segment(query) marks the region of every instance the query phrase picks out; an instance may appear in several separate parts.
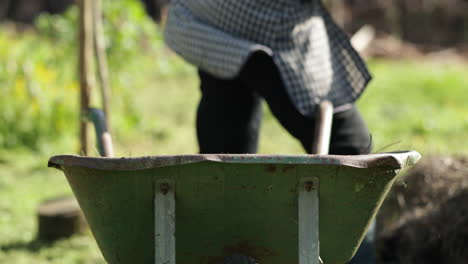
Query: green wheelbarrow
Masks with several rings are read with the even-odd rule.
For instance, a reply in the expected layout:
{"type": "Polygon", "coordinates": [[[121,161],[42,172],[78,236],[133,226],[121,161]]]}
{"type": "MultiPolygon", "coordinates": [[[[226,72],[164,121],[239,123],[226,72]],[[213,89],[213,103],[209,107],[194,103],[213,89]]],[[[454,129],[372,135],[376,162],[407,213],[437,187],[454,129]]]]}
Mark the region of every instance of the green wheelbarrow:
{"type": "MultiPolygon", "coordinates": [[[[160,156],[133,158],[96,158],[73,156],[55,156],[50,159],[49,166],[63,170],[92,230],[94,236],[107,262],[111,264],[149,263],[164,264],[217,264],[234,255],[248,256],[261,264],[318,264],[321,260],[326,264],[344,264],[353,256],[364,236],[367,229],[400,170],[417,162],[421,156],[416,152],[403,152],[355,156],[303,155],[198,155],[160,156]]],[[[239,262],[230,261],[234,264],[249,263],[239,258],[239,262]]]]}

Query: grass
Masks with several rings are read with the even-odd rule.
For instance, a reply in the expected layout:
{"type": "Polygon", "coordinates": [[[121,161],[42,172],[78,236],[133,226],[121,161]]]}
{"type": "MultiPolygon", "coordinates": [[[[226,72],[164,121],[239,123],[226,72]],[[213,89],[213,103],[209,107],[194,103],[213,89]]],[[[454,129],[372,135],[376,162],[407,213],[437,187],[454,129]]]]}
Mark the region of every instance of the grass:
{"type": "Polygon", "coordinates": [[[466,102],[466,89],[468,82],[468,65],[428,62],[399,62],[379,61],[371,64],[374,74],[376,78],[358,104],[371,129],[375,143],[375,151],[385,151],[401,149],[415,149],[425,154],[434,153],[459,154],[467,154],[468,150],[464,144],[468,130],[468,106],[466,102]],[[384,147],[391,144],[389,148],[384,147]]]}
{"type": "MultiPolygon", "coordinates": [[[[36,209],[40,202],[53,197],[72,194],[61,172],[46,167],[48,157],[58,154],[74,154],[78,148],[76,129],[77,84],[75,75],[75,61],[71,53],[74,49],[62,49],[63,45],[73,41],[73,36],[62,43],[29,33],[24,35],[6,34],[0,35],[0,61],[8,63],[0,64],[0,155],[0,263],[30,264],[55,263],[104,263],[95,242],[90,235],[78,236],[52,244],[46,244],[35,240],[36,230],[36,209]],[[34,44],[36,52],[30,56],[27,52],[34,44]],[[55,45],[52,53],[51,42],[55,45]]],[[[370,65],[375,78],[358,103],[373,135],[375,152],[414,149],[424,154],[468,154],[465,142],[468,131],[468,109],[465,92],[468,82],[468,65],[452,65],[448,63],[392,61],[371,61],[370,65]]],[[[185,64],[162,46],[159,33],[154,35],[150,47],[138,49],[138,43],[128,44],[133,48],[127,48],[125,57],[111,57],[113,111],[112,122],[117,155],[126,156],[196,153],[195,113],[199,97],[198,82],[195,69],[185,64]]],[[[292,139],[267,110],[261,132],[260,153],[293,154],[303,153],[299,143],[292,139]]],[[[127,39],[122,33],[121,44],[112,42],[115,56],[122,56],[118,51],[127,39]]],[[[64,20],[60,23],[51,23],[63,26],[63,32],[75,25],[64,20]]],[[[129,28],[135,32],[132,36],[139,37],[137,28],[129,28]]]]}

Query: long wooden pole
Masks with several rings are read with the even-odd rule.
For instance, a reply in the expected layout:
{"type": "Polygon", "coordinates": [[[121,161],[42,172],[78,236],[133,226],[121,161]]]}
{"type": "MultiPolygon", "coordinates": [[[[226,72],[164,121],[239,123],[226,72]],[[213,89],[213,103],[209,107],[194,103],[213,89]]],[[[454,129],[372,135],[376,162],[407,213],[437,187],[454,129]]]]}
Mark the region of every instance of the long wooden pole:
{"type": "Polygon", "coordinates": [[[102,106],[105,117],[106,126],[109,132],[111,131],[110,118],[110,93],[109,75],[107,57],[105,49],[105,44],[103,28],[102,16],[103,14],[101,0],[93,0],[94,8],[93,6],[94,29],[94,44],[96,52],[96,57],[98,73],[99,83],[101,92],[102,106]]]}
{"type": "Polygon", "coordinates": [[[80,42],[79,53],[79,65],[80,87],[80,137],[81,141],[80,154],[85,156],[89,155],[89,143],[88,124],[86,120],[91,99],[91,91],[93,87],[93,59],[94,55],[93,44],[93,23],[92,0],[79,0],[79,18],[80,23],[79,38],[80,42]]]}

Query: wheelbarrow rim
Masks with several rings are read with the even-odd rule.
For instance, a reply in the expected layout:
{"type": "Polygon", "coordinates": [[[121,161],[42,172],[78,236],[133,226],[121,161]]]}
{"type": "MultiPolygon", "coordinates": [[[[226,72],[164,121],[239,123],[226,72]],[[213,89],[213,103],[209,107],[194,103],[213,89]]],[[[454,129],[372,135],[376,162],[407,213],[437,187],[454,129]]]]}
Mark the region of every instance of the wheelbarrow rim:
{"type": "Polygon", "coordinates": [[[350,156],[326,155],[273,155],[251,154],[210,154],[188,155],[169,155],[138,157],[107,158],[99,157],[91,157],[68,155],[60,155],[51,157],[48,164],[49,167],[53,167],[61,170],[64,167],[82,167],[103,170],[132,171],[189,164],[208,161],[226,163],[267,164],[319,164],[343,166],[357,168],[385,168],[391,170],[398,170],[415,164],[421,157],[419,153],[415,151],[402,151],[396,152],[350,156]]]}

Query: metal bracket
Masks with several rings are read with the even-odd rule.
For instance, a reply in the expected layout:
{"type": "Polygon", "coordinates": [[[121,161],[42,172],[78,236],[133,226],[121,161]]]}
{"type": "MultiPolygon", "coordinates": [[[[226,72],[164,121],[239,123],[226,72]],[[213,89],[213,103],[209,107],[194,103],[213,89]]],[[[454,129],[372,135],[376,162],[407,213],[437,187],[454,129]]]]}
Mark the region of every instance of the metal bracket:
{"type": "Polygon", "coordinates": [[[155,222],[155,264],[175,264],[175,220],[175,182],[171,179],[160,179],[156,181],[154,202],[155,222]]]}
{"type": "Polygon", "coordinates": [[[298,206],[299,230],[299,264],[320,264],[319,249],[319,198],[318,194],[319,186],[319,180],[315,177],[305,177],[300,179],[299,188],[298,206]]]}

